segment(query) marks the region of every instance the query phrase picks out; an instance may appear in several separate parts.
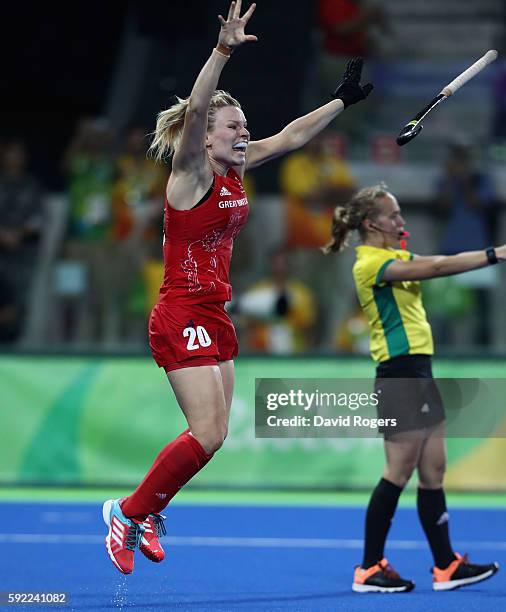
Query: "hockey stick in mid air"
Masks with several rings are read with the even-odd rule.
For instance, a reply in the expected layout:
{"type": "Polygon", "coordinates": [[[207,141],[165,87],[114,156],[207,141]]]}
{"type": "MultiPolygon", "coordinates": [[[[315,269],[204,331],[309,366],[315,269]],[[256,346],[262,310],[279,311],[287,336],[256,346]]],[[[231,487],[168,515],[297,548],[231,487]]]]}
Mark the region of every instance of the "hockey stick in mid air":
{"type": "Polygon", "coordinates": [[[405,125],[399,134],[396,141],[399,146],[403,146],[409,142],[419,134],[423,126],[421,122],[430,112],[443,101],[453,94],[467,82],[475,76],[489,64],[497,58],[498,54],[496,50],[489,50],[482,57],[469,67],[442,89],[440,93],[410,121],[405,125]]]}

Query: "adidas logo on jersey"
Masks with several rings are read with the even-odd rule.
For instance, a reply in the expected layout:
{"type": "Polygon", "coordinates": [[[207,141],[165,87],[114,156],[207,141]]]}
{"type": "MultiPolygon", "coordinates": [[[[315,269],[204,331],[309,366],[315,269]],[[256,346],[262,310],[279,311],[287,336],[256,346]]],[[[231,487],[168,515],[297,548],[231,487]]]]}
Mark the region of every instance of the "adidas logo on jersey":
{"type": "Polygon", "coordinates": [[[228,196],[232,195],[230,191],[225,187],[223,186],[220,191],[220,196],[228,196]]]}

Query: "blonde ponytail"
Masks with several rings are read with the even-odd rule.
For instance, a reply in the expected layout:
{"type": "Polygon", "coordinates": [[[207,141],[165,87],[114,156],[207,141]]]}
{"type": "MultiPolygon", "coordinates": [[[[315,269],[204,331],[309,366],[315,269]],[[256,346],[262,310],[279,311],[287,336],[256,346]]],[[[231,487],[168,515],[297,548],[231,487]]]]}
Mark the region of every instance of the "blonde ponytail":
{"type": "Polygon", "coordinates": [[[156,129],[154,133],[152,142],[148,150],[148,154],[152,155],[156,161],[161,162],[167,157],[173,154],[180,142],[186,111],[189,105],[189,98],[183,99],[177,97],[177,102],[169,108],[160,112],[157,117],[156,129]]]}

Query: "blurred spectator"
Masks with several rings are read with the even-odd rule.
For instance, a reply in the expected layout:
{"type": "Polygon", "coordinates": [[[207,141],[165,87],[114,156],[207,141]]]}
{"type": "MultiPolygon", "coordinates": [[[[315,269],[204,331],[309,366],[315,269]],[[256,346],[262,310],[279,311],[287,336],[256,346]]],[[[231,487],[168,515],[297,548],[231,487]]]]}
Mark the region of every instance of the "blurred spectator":
{"type": "Polygon", "coordinates": [[[339,324],[336,335],[336,346],[340,351],[359,354],[369,354],[369,336],[370,334],[369,325],[361,307],[354,295],[353,306],[348,314],[339,324]]]}
{"type": "Polygon", "coordinates": [[[146,131],[138,126],[133,126],[126,133],[124,148],[115,162],[116,178],[113,187],[110,265],[114,272],[113,302],[117,315],[115,335],[117,339],[145,341],[147,317],[153,305],[153,281],[158,284],[157,292],[164,276],[161,253],[164,196],[168,175],[166,168],[147,157],[147,148],[146,131]]]}
{"type": "Polygon", "coordinates": [[[302,352],[313,345],[312,329],[316,319],[316,304],[311,290],[299,280],[292,277],[289,269],[291,253],[284,248],[278,248],[271,254],[269,275],[256,283],[239,296],[235,311],[239,316],[237,322],[242,334],[242,341],[247,350],[279,354],[286,354],[302,352]]]}
{"type": "MultiPolygon", "coordinates": [[[[443,215],[446,220],[440,244],[441,254],[450,255],[465,251],[479,250],[484,249],[493,243],[492,222],[494,212],[495,194],[491,178],[473,167],[471,148],[463,144],[455,144],[450,147],[444,170],[437,186],[437,205],[439,215],[443,215]]],[[[487,268],[460,276],[459,283],[474,288],[478,311],[475,324],[474,341],[480,344],[488,344],[490,340],[489,327],[490,289],[494,284],[494,268],[487,268]]]]}
{"type": "Polygon", "coordinates": [[[329,100],[338,83],[339,75],[343,73],[347,63],[353,57],[365,57],[376,61],[365,61],[363,82],[371,81],[376,84],[375,103],[355,107],[351,113],[345,113],[339,117],[339,128],[350,140],[363,139],[368,132],[368,126],[375,123],[370,117],[378,103],[378,94],[382,79],[374,73],[383,74],[382,66],[377,61],[381,55],[376,34],[391,35],[391,31],[386,14],[379,3],[375,4],[358,0],[317,0],[317,22],[319,30],[319,47],[315,61],[310,63],[304,103],[305,110],[310,111],[322,103],[329,100]]]}
{"type": "Polygon", "coordinates": [[[388,23],[383,9],[378,5],[371,4],[358,0],[318,0],[318,20],[323,38],[323,52],[348,59],[355,56],[366,57],[375,54],[374,42],[371,36],[371,31],[375,28],[385,34],[389,33],[388,23]]]}
{"type": "Polygon", "coordinates": [[[434,337],[438,344],[458,345],[460,340],[466,337],[467,328],[477,307],[475,292],[472,288],[461,283],[462,279],[456,277],[447,277],[437,278],[423,284],[423,300],[424,306],[428,313],[434,337]]]}
{"type": "Polygon", "coordinates": [[[24,145],[17,140],[4,145],[1,158],[0,193],[0,341],[11,342],[18,339],[22,331],[32,281],[37,262],[37,253],[43,221],[43,207],[41,189],[37,180],[27,172],[28,155],[24,145]]]}
{"type": "Polygon", "coordinates": [[[113,213],[112,236],[115,241],[123,241],[135,234],[139,235],[141,239],[148,241],[158,237],[160,230],[160,223],[163,212],[163,205],[167,175],[166,169],[146,156],[147,150],[146,132],[142,127],[134,126],[127,131],[124,149],[119,155],[116,162],[116,177],[113,188],[113,213]]]}
{"type": "Polygon", "coordinates": [[[66,323],[65,338],[81,342],[97,341],[100,337],[106,341],[112,340],[115,315],[113,308],[111,290],[115,280],[110,264],[108,239],[111,231],[112,217],[112,194],[114,171],[114,162],[111,152],[112,134],[106,120],[86,118],[80,121],[66,154],[64,162],[69,194],[69,229],[66,256],[73,261],[77,282],[72,296],[65,300],[64,317],[66,323]]]}
{"type": "Polygon", "coordinates": [[[450,255],[467,250],[479,250],[489,246],[492,240],[490,222],[490,217],[495,199],[494,189],[489,176],[476,170],[473,166],[471,150],[465,145],[458,144],[450,147],[443,174],[439,180],[437,188],[437,198],[438,212],[444,214],[447,220],[441,241],[441,253],[450,255]]]}
{"type": "Polygon", "coordinates": [[[79,122],[72,140],[67,150],[64,161],[64,166],[70,198],[69,236],[85,240],[92,240],[104,238],[110,230],[111,222],[111,198],[114,164],[111,152],[112,142],[112,133],[106,120],[102,119],[85,118],[79,122]]]}
{"type": "Polygon", "coordinates": [[[355,189],[355,181],[347,164],[339,155],[335,137],[333,139],[328,133],[317,136],[302,149],[286,157],[281,164],[280,175],[280,185],[285,204],[287,233],[286,242],[289,248],[297,247],[318,248],[329,240],[332,215],[336,205],[347,200],[355,189]]]}

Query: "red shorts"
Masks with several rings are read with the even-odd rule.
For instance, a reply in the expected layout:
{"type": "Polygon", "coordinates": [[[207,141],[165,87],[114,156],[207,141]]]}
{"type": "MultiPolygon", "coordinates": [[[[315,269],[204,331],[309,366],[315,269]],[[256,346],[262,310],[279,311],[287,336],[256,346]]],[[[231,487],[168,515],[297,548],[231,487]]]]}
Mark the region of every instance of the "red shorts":
{"type": "Polygon", "coordinates": [[[220,362],[232,359],[238,354],[238,345],[237,338],[233,324],[224,307],[224,303],[209,303],[211,304],[177,305],[169,306],[158,304],[152,310],[149,323],[149,331],[150,349],[155,360],[159,367],[164,367],[167,372],[183,368],[204,365],[215,365],[220,362]]]}

